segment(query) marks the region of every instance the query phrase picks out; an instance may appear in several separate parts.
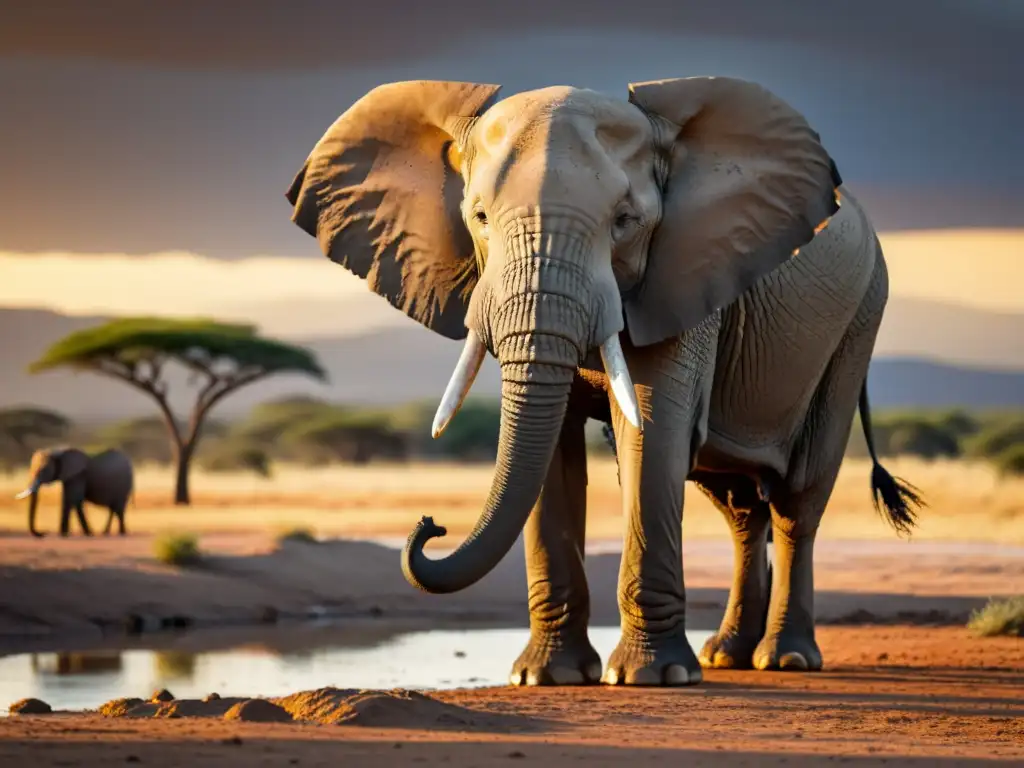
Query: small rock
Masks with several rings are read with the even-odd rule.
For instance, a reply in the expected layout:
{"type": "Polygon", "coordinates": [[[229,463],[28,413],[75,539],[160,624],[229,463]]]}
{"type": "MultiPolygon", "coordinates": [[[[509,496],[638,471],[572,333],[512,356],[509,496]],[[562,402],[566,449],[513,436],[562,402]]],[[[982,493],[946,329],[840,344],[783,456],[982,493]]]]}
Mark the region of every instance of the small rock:
{"type": "Polygon", "coordinates": [[[233,736],[224,740],[223,743],[231,745],[239,746],[243,744],[243,742],[241,738],[237,736],[233,736]]]}
{"type": "Polygon", "coordinates": [[[457,658],[463,658],[467,657],[465,652],[460,650],[456,650],[453,655],[457,658]]]}
{"type": "Polygon", "coordinates": [[[254,722],[293,722],[293,717],[287,710],[265,699],[250,699],[236,704],[224,714],[224,719],[254,722]]]}
{"type": "Polygon", "coordinates": [[[131,710],[140,705],[144,704],[142,699],[135,697],[125,697],[109,701],[100,706],[98,711],[103,715],[109,717],[120,717],[124,716],[131,710]]]}
{"type": "Polygon", "coordinates": [[[889,654],[885,652],[878,654],[877,659],[877,661],[885,661],[889,659],[889,654]]]}
{"type": "Polygon", "coordinates": [[[526,757],[524,753],[520,751],[516,750],[511,752],[506,755],[510,758],[524,758],[526,757]]]}
{"type": "Polygon", "coordinates": [[[155,702],[166,702],[173,701],[175,698],[173,694],[167,689],[160,689],[152,694],[150,701],[155,702]]]}
{"type": "Polygon", "coordinates": [[[25,698],[11,704],[8,712],[12,715],[30,715],[47,714],[52,713],[52,709],[49,704],[39,699],[33,698],[25,698]]]}
{"type": "Polygon", "coordinates": [[[221,699],[221,696],[217,692],[212,692],[203,697],[202,701],[207,703],[221,699]]]}

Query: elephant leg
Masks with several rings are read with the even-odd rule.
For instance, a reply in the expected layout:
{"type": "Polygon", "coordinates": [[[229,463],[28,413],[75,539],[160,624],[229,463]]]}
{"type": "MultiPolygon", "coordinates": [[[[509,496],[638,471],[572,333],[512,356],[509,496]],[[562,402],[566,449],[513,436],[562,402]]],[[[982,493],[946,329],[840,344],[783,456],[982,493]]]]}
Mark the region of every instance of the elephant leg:
{"type": "Polygon", "coordinates": [[[619,575],[618,598],[622,635],[607,664],[603,680],[610,684],[645,685],[692,685],[702,681],[703,672],[686,636],[686,604],[682,562],[682,529],[683,489],[694,457],[706,432],[706,418],[718,324],[718,315],[676,339],[629,352],[629,368],[645,418],[642,433],[626,420],[615,401],[612,407],[626,529],[619,575]]]}
{"type": "Polygon", "coordinates": [[[88,525],[84,510],[84,501],[78,500],[74,505],[75,512],[83,533],[85,536],[93,536],[92,532],[88,525]]]}
{"type": "Polygon", "coordinates": [[[73,502],[65,492],[62,496],[61,504],[60,523],[59,535],[66,538],[70,533],[70,518],[73,502]]]}
{"type": "Polygon", "coordinates": [[[511,668],[510,681],[513,685],[572,685],[598,682],[601,672],[601,659],[588,639],[589,595],[584,566],[587,471],[584,427],[585,416],[570,412],[567,416],[541,493],[524,529],[524,534],[530,618],[530,641],[511,668]]]}
{"type": "Polygon", "coordinates": [[[753,665],[759,670],[774,669],[808,671],[821,670],[822,657],[815,638],[814,615],[813,550],[815,536],[828,495],[817,490],[772,502],[775,567],[771,597],[764,635],[753,654],[753,665]]]}
{"type": "Polygon", "coordinates": [[[115,511],[114,507],[108,507],[108,516],[106,524],[102,534],[109,535],[111,530],[111,528],[115,515],[115,511]]]}
{"type": "Polygon", "coordinates": [[[707,668],[751,668],[753,654],[764,633],[770,593],[770,580],[767,553],[767,540],[771,527],[771,511],[767,501],[762,499],[754,480],[743,475],[702,473],[695,481],[722,513],[730,527],[734,546],[734,575],[726,610],[718,632],[707,640],[700,653],[700,663],[707,668]]]}
{"type": "Polygon", "coordinates": [[[831,359],[809,407],[802,432],[790,459],[787,477],[777,493],[773,487],[771,502],[775,559],[771,600],[765,634],[754,654],[754,666],[759,669],[821,670],[823,661],[815,639],[814,622],[813,549],[818,526],[832,492],[842,464],[862,384],[866,377],[885,302],[887,279],[884,263],[879,262],[867,294],[831,359]]]}

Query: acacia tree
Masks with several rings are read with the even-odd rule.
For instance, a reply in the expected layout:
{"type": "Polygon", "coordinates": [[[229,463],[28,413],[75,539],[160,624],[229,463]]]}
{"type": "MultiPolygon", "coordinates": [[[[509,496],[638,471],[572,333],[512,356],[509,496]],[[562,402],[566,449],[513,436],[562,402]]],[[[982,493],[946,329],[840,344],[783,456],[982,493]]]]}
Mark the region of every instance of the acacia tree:
{"type": "Polygon", "coordinates": [[[29,369],[31,374],[64,366],[84,370],[120,380],[151,397],[160,410],[169,434],[176,465],[175,504],[189,505],[189,470],[206,418],[214,406],[226,396],[244,386],[278,373],[302,373],[323,381],[327,376],[310,350],[257,335],[255,326],[220,323],[204,319],[184,320],[142,317],[119,319],[69,335],[52,346],[29,369]],[[171,361],[184,366],[201,382],[187,422],[179,424],[169,404],[166,367],[171,361]]]}

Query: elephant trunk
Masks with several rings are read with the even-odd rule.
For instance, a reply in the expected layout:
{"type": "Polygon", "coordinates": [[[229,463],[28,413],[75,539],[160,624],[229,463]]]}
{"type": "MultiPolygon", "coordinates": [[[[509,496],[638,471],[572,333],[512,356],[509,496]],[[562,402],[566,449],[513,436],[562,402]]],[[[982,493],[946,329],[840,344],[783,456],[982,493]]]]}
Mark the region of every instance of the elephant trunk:
{"type": "Polygon", "coordinates": [[[502,403],[497,459],[491,488],[482,513],[473,530],[462,544],[448,556],[435,560],[426,557],[422,549],[428,540],[445,535],[446,530],[427,516],[419,522],[407,541],[402,558],[402,570],[408,582],[423,591],[438,594],[455,592],[467,588],[490,572],[509,551],[521,532],[540,493],[562,426],[574,372],[572,367],[551,370],[543,383],[531,381],[530,364],[502,365],[502,403]]]}
{"type": "Polygon", "coordinates": [[[35,537],[42,537],[44,534],[38,531],[35,526],[36,522],[36,515],[39,495],[38,490],[38,484],[34,484],[29,490],[29,495],[28,526],[30,534],[35,537]]]}
{"type": "Polygon", "coordinates": [[[429,516],[422,519],[408,539],[402,558],[403,574],[412,585],[431,594],[461,591],[485,576],[507,554],[521,532],[541,492],[562,427],[576,370],[590,349],[601,344],[616,398],[629,401],[623,411],[639,414],[617,336],[622,327],[621,305],[610,269],[606,280],[596,280],[586,267],[592,243],[577,222],[556,214],[546,216],[548,230],[542,226],[540,217],[513,220],[500,240],[501,249],[475,289],[467,318],[468,333],[466,345],[438,411],[433,430],[436,437],[458,410],[489,347],[502,366],[501,420],[497,458],[491,489],[479,520],[467,539],[451,555],[434,561],[422,552],[427,541],[446,534],[429,516]]]}

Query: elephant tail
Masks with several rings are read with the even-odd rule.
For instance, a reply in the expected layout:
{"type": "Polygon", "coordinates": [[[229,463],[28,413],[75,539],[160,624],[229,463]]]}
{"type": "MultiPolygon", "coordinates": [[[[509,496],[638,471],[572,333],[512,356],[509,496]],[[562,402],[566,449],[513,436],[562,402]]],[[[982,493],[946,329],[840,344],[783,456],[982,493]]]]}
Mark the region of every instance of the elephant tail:
{"type": "Polygon", "coordinates": [[[923,500],[918,489],[903,479],[892,476],[879,462],[874,440],[867,389],[866,377],[861,389],[859,401],[859,410],[861,423],[872,464],[871,482],[873,501],[876,511],[885,516],[896,531],[900,533],[909,533],[916,522],[916,514],[918,509],[927,505],[923,500]]]}

